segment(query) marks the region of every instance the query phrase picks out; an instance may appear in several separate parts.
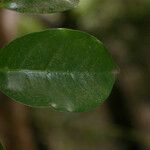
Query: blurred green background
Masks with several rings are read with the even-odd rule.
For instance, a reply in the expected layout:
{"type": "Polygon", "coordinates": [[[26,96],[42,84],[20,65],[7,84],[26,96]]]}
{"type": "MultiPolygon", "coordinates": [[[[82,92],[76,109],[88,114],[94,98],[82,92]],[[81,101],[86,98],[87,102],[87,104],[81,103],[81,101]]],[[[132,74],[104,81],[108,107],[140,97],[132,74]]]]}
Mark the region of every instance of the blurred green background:
{"type": "Polygon", "coordinates": [[[0,133],[1,141],[5,146],[5,150],[150,150],[150,48],[150,0],[80,0],[79,6],[72,10],[61,13],[43,15],[27,14],[22,14],[6,10],[0,10],[0,46],[2,47],[12,40],[19,36],[29,33],[43,30],[47,28],[51,28],[60,27],[76,29],[85,31],[95,36],[103,42],[107,47],[109,51],[120,67],[120,74],[118,75],[118,79],[108,100],[102,105],[93,111],[85,113],[62,113],[54,111],[50,108],[46,109],[40,109],[27,107],[13,102],[7,97],[1,93],[0,96],[0,133]]]}

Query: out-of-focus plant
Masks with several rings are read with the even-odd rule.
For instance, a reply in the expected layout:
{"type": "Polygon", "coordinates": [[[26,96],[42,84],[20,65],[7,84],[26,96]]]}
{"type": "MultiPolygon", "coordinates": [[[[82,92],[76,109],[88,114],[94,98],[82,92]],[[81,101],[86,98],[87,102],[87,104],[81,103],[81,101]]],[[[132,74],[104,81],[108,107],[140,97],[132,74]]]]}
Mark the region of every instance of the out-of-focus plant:
{"type": "Polygon", "coordinates": [[[3,147],[0,143],[0,150],[3,150],[3,147]]]}

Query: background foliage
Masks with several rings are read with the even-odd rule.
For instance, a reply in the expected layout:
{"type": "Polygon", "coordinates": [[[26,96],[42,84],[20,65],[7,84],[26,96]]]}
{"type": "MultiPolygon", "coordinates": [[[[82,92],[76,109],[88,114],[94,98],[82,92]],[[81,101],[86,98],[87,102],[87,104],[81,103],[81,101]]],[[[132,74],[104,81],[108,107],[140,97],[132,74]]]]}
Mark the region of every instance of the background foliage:
{"type": "Polygon", "coordinates": [[[2,10],[0,13],[0,38],[1,46],[7,43],[11,40],[17,37],[34,31],[38,31],[42,29],[56,27],[66,27],[86,31],[94,35],[105,43],[113,56],[119,65],[121,71],[119,76],[119,80],[116,84],[110,98],[100,107],[94,111],[86,113],[80,113],[76,114],[72,113],[59,113],[49,109],[35,109],[23,106],[9,101],[7,97],[1,94],[0,99],[0,133],[2,133],[2,138],[8,150],[77,150],[75,149],[84,150],[114,150],[150,150],[150,97],[149,88],[150,64],[149,60],[150,54],[149,50],[150,16],[150,0],[125,0],[81,0],[79,7],[70,11],[48,15],[28,15],[2,10]]]}

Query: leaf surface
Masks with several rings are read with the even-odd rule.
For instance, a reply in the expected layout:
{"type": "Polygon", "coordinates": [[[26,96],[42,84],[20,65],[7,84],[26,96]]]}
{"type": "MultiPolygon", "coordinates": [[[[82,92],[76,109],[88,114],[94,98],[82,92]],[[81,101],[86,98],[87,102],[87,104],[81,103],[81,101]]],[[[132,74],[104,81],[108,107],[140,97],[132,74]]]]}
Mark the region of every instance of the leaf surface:
{"type": "Polygon", "coordinates": [[[91,110],[101,104],[108,97],[110,93],[116,78],[116,74],[118,69],[117,66],[103,44],[94,37],[86,33],[74,30],[64,29],[52,29],[45,31],[29,34],[17,39],[9,44],[4,48],[0,50],[0,89],[7,95],[16,101],[20,102],[27,105],[40,107],[43,106],[50,106],[61,111],[79,112],[91,110]]]}
{"type": "Polygon", "coordinates": [[[0,143],[0,150],[4,150],[2,145],[0,143]]]}
{"type": "Polygon", "coordinates": [[[6,8],[7,9],[14,10],[20,12],[39,13],[51,13],[64,11],[72,8],[78,4],[79,0],[5,0],[1,0],[0,3],[0,7],[6,8]]]}

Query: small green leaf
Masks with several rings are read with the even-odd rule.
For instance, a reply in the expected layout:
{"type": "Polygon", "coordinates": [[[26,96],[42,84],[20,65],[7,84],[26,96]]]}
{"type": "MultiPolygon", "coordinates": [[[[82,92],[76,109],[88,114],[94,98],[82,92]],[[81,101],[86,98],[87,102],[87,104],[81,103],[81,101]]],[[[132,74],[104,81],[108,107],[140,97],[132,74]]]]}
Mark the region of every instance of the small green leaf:
{"type": "Polygon", "coordinates": [[[13,99],[24,104],[32,106],[51,106],[61,111],[74,111],[78,112],[91,110],[101,104],[109,95],[115,81],[117,70],[117,66],[114,62],[109,54],[103,44],[94,37],[86,33],[74,30],[64,29],[52,29],[46,31],[29,34],[23,37],[19,38],[12,42],[7,46],[0,51],[0,89],[7,95],[13,99]]]}
{"type": "Polygon", "coordinates": [[[23,12],[36,13],[48,13],[59,12],[67,10],[72,8],[78,4],[79,0],[5,0],[1,2],[1,0],[0,1],[0,7],[2,7],[8,9],[15,10],[19,12],[23,12]]]}
{"type": "Polygon", "coordinates": [[[2,145],[0,143],[0,150],[4,150],[2,145]]]}

